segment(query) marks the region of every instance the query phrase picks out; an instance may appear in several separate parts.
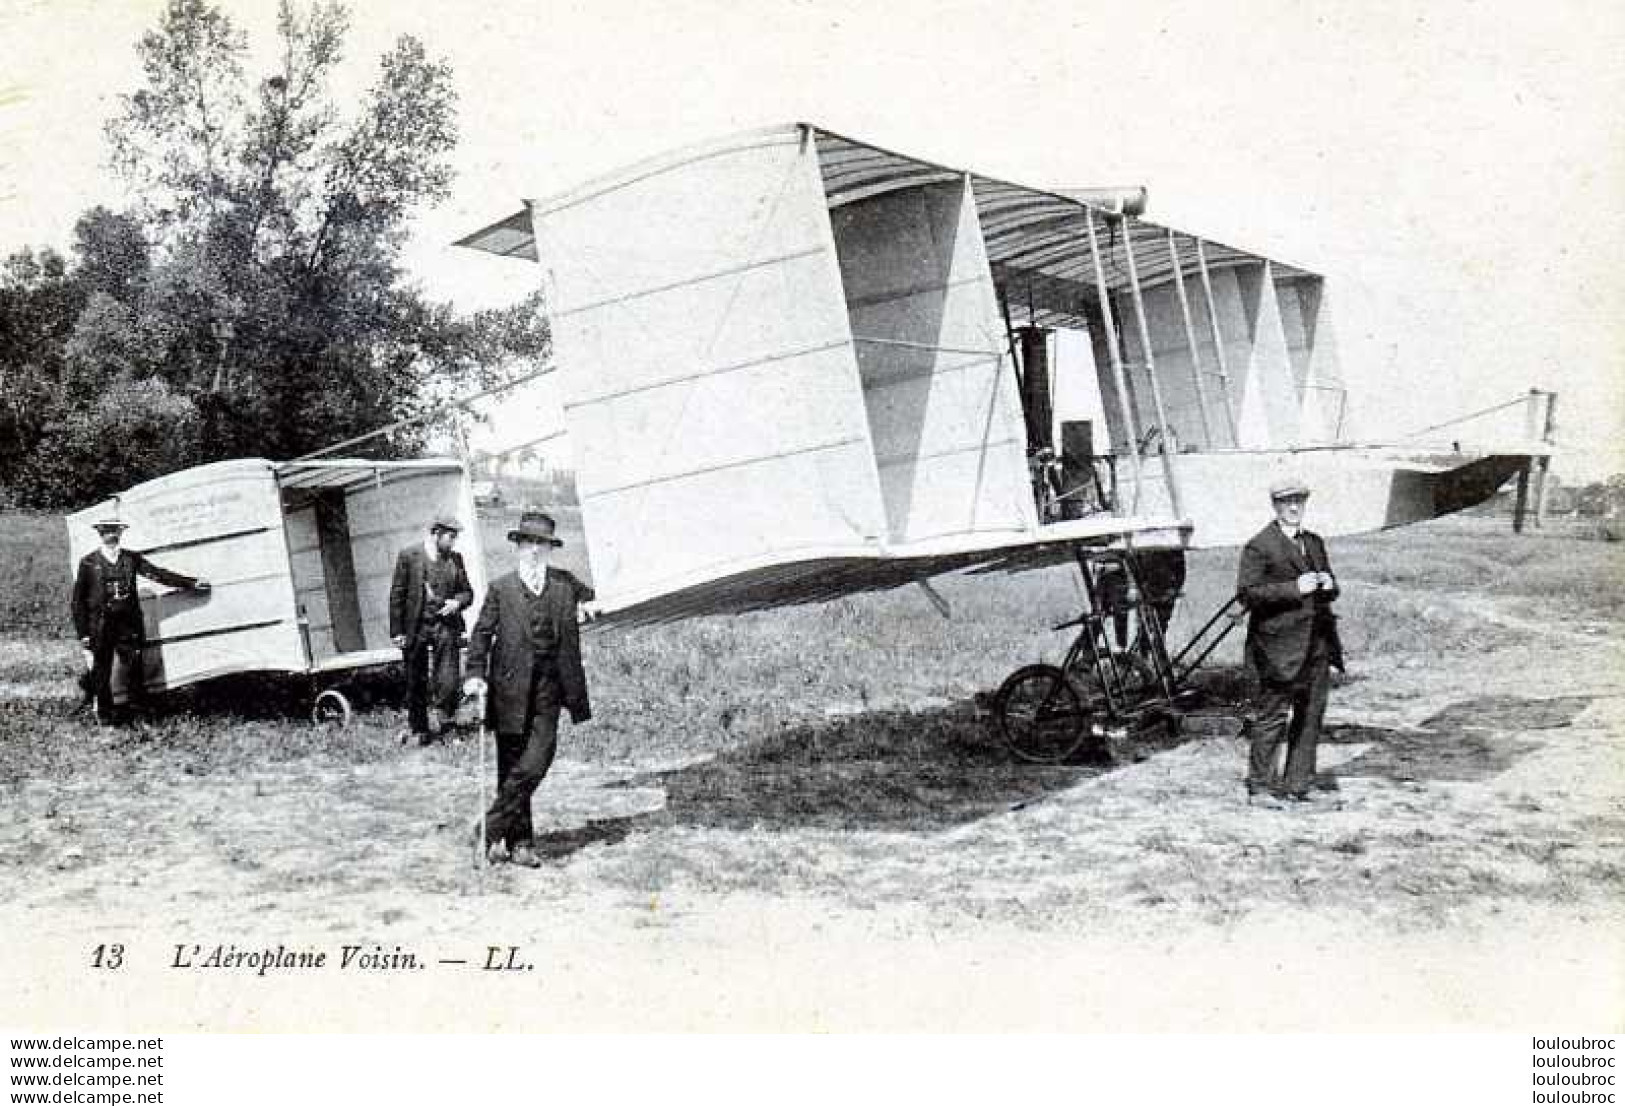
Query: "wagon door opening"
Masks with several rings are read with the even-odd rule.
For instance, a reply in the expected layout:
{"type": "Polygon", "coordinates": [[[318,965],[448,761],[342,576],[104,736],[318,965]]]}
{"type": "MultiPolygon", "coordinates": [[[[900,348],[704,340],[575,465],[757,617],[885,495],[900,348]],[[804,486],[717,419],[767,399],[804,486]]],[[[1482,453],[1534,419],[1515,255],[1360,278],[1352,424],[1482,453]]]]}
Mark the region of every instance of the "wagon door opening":
{"type": "Polygon", "coordinates": [[[465,527],[459,546],[472,582],[480,589],[484,580],[470,490],[463,467],[450,461],[385,462],[333,461],[291,463],[280,468],[284,519],[295,593],[311,664],[316,668],[398,659],[389,632],[389,593],[398,551],[425,539],[428,521],[443,514],[461,519],[465,527]]]}
{"type": "Polygon", "coordinates": [[[313,661],[318,663],[341,653],[360,651],[366,647],[349,526],[346,494],[342,489],[326,488],[285,494],[287,527],[297,602],[313,661]]]}

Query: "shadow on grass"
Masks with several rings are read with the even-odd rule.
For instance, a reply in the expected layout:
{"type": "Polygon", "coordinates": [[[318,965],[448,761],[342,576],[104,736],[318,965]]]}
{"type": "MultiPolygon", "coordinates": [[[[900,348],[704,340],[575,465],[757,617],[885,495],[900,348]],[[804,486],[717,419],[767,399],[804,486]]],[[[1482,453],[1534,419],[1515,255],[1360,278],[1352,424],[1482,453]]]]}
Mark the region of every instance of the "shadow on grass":
{"type": "MultiPolygon", "coordinates": [[[[308,722],[316,695],[327,688],[342,692],[357,712],[381,708],[400,709],[404,706],[404,676],[398,663],[314,676],[295,674],[253,672],[223,675],[175,690],[148,692],[137,716],[148,722],[159,723],[193,717],[223,721],[238,720],[308,722]]],[[[53,715],[63,720],[90,720],[89,673],[81,671],[65,678],[60,664],[52,666],[38,693],[14,695],[0,699],[0,703],[22,704],[46,717],[53,715]]],[[[0,671],[0,681],[15,678],[22,669],[14,665],[0,671]]]]}
{"type": "Polygon", "coordinates": [[[1351,725],[1329,727],[1325,739],[1329,743],[1371,743],[1373,748],[1338,768],[1336,775],[1385,778],[1400,781],[1476,782],[1500,774],[1541,744],[1518,736],[1529,732],[1569,727],[1592,700],[1582,695],[1533,700],[1510,696],[1486,696],[1455,703],[1425,720],[1419,728],[1403,730],[1351,725]]]}
{"type": "MultiPolygon", "coordinates": [[[[1199,737],[1192,729],[1177,735],[1156,727],[1113,747],[1113,761],[1045,766],[1021,763],[999,744],[987,722],[967,703],[928,713],[879,712],[788,729],[777,736],[697,764],[628,781],[625,786],[660,785],[668,794],[661,811],[599,821],[544,836],[537,844],[543,854],[559,860],[591,845],[620,843],[635,832],[674,826],[742,830],[937,831],[1033,804],[1085,781],[1199,737]]],[[[1373,747],[1327,774],[1329,787],[1337,777],[1377,777],[1399,781],[1478,781],[1500,773],[1540,744],[1519,736],[1525,731],[1567,727],[1590,701],[1582,696],[1535,700],[1489,697],[1454,704],[1414,730],[1342,724],[1328,727],[1323,739],[1327,744],[1367,744],[1373,747]]]]}
{"type": "Polygon", "coordinates": [[[627,787],[658,785],[666,791],[666,805],[661,811],[599,821],[548,835],[537,842],[540,852],[558,858],[594,844],[619,842],[635,831],[665,826],[763,830],[897,831],[930,833],[1028,805],[1187,740],[1158,725],[1114,743],[1110,760],[1086,748],[1070,763],[1039,766],[1017,760],[998,740],[989,721],[967,701],[929,712],[880,711],[789,728],[770,738],[676,770],[653,773],[626,782],[627,787]]]}
{"type": "MultiPolygon", "coordinates": [[[[1540,744],[1517,736],[1523,733],[1567,727],[1592,702],[1588,696],[1570,696],[1534,699],[1494,694],[1456,702],[1424,720],[1419,727],[1400,729],[1353,724],[1328,725],[1322,735],[1322,744],[1368,744],[1373,747],[1326,776],[1381,778],[1404,782],[1476,782],[1501,773],[1540,744]]],[[[1205,713],[1227,723],[1222,732],[1234,737],[1240,732],[1239,714],[1250,690],[1245,671],[1238,668],[1221,668],[1199,674],[1195,682],[1203,694],[1205,713]]],[[[1334,687],[1358,681],[1362,676],[1334,677],[1334,687]]],[[[1187,724],[1201,719],[1195,715],[1187,724]]]]}
{"type": "Polygon", "coordinates": [[[250,672],[217,677],[174,691],[150,695],[148,715],[155,720],[190,714],[230,719],[270,721],[309,722],[314,699],[322,689],[340,690],[357,712],[378,709],[400,709],[404,700],[404,678],[399,664],[368,667],[314,677],[305,675],[250,672]]]}

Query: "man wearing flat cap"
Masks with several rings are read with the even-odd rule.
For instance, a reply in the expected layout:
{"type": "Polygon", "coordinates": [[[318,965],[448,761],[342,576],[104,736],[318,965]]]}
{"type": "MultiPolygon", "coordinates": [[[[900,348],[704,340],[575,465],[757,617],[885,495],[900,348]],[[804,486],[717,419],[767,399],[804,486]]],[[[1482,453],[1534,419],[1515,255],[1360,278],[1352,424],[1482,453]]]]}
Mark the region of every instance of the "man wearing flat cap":
{"type": "Polygon", "coordinates": [[[463,612],[473,601],[472,589],[461,555],[453,549],[462,525],[455,517],[444,515],[431,520],[425,540],[399,551],[389,596],[389,631],[392,643],[402,650],[405,670],[409,729],[422,745],[437,739],[457,708],[460,674],[460,649],[466,625],[463,612]]]}
{"type": "Polygon", "coordinates": [[[211,591],[208,582],[163,569],[139,553],[119,547],[128,525],[114,515],[93,524],[102,544],[78,563],[71,599],[72,616],[81,647],[92,654],[89,694],[94,699],[97,719],[105,726],[126,722],[127,716],[114,710],[112,679],[115,660],[128,672],[127,693],[129,711],[134,712],[143,705],[145,692],[142,653],[145,643],[145,629],[137,586],[137,577],[145,577],[165,586],[202,593],[211,591]]]}
{"type": "Polygon", "coordinates": [[[532,868],[542,864],[534,846],[530,800],[555,759],[560,710],[567,710],[575,724],[585,723],[591,715],[579,643],[578,604],[594,599],[593,589],[550,562],[561,543],[550,515],[528,510],[508,536],[515,546],[518,567],[490,583],[471,637],[465,690],[471,695],[487,694],[487,722],[496,733],[498,792],[482,823],[487,862],[508,861],[532,868]]]}
{"type": "Polygon", "coordinates": [[[1248,542],[1242,551],[1236,592],[1250,614],[1245,653],[1259,683],[1246,714],[1244,730],[1250,738],[1247,792],[1253,803],[1308,802],[1314,782],[1316,754],[1330,681],[1329,668],[1343,669],[1343,658],[1332,605],[1340,593],[1321,538],[1301,526],[1310,489],[1302,479],[1286,478],[1270,488],[1276,518],[1248,542]],[[1287,748],[1284,771],[1276,777],[1276,754],[1283,741],[1287,748]]]}

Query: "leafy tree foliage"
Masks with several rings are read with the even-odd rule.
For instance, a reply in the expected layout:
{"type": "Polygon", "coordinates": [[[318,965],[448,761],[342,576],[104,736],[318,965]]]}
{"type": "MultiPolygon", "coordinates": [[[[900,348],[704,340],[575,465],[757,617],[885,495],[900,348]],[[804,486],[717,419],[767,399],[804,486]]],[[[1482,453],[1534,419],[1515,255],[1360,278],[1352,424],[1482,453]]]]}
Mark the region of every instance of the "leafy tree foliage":
{"type": "Polygon", "coordinates": [[[58,404],[58,395],[67,385],[64,349],[85,299],[83,290],[69,274],[68,260],[52,250],[41,251],[23,250],[8,258],[0,270],[0,483],[4,474],[16,472],[39,445],[45,421],[58,404]]]}
{"type": "MultiPolygon", "coordinates": [[[[60,503],[92,498],[176,467],[242,454],[288,458],[423,412],[431,398],[476,381],[490,385],[508,365],[523,370],[549,354],[539,295],[507,309],[462,316],[425,298],[406,279],[398,261],[413,212],[448,195],[457,130],[451,72],[407,36],[380,58],[372,84],[351,111],[332,91],[349,20],[338,3],[280,4],[276,58],[267,73],[249,74],[246,38],[225,13],[204,0],[169,0],[157,24],[140,42],[141,86],[122,98],[106,130],[111,165],[135,199],[127,212],[92,209],[78,223],[71,258],[23,250],[0,271],[0,444],[0,483],[25,502],[60,503]],[[168,419],[172,432],[136,442],[168,419]],[[34,472],[46,465],[67,467],[65,473],[34,472]]],[[[411,452],[422,443],[420,427],[379,442],[374,452],[411,452]]]]}
{"type": "Polygon", "coordinates": [[[21,469],[16,494],[27,503],[72,503],[84,486],[109,491],[129,485],[131,472],[152,475],[166,471],[173,457],[195,448],[199,423],[197,408],[190,400],[174,394],[161,378],[136,379],[120,376],[87,407],[72,409],[50,425],[33,462],[21,469]]]}

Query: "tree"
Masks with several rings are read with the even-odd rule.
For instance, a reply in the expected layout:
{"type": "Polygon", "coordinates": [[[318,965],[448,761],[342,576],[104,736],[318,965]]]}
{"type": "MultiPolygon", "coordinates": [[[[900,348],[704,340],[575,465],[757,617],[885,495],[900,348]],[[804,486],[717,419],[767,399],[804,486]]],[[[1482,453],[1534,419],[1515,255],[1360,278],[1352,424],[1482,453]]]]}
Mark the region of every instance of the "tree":
{"type": "MultiPolygon", "coordinates": [[[[413,212],[448,195],[456,100],[448,67],[406,36],[380,58],[372,85],[352,111],[344,111],[331,89],[349,20],[334,2],[278,6],[276,60],[266,73],[249,75],[246,36],[208,0],[171,0],[138,46],[141,80],[106,126],[111,165],[133,197],[127,212],[93,208],[78,221],[70,256],[24,250],[0,268],[0,490],[40,506],[94,498],[167,470],[235,455],[295,456],[422,413],[436,402],[535,367],[549,355],[550,341],[539,292],[510,307],[465,316],[425,298],[406,279],[398,261],[413,212]],[[115,464],[120,435],[134,435],[128,464],[115,464]]],[[[414,426],[368,446],[374,454],[408,454],[420,447],[426,427],[414,426]]]]}
{"type": "Polygon", "coordinates": [[[162,379],[118,378],[85,408],[72,410],[46,427],[35,462],[23,468],[15,491],[25,503],[61,504],[104,495],[172,469],[174,456],[185,453],[195,442],[199,423],[195,406],[189,399],[174,394],[162,379]]]}
{"type": "Polygon", "coordinates": [[[70,275],[67,258],[49,249],[38,253],[26,249],[13,254],[0,269],[0,477],[13,472],[36,451],[50,414],[65,384],[64,347],[84,302],[84,292],[70,275]]]}
{"type": "MultiPolygon", "coordinates": [[[[353,115],[347,118],[329,89],[349,22],[339,4],[279,5],[277,62],[270,72],[251,80],[245,70],[246,42],[229,18],[205,0],[171,0],[156,27],[139,43],[144,85],[125,98],[108,128],[113,164],[139,197],[136,213],[153,245],[158,267],[141,300],[137,329],[157,342],[162,375],[179,391],[198,396],[204,453],[295,455],[418,413],[429,400],[424,386],[431,377],[457,383],[509,357],[546,353],[546,327],[534,304],[462,318],[405,283],[398,261],[412,212],[449,194],[456,105],[450,70],[406,36],[380,59],[376,79],[353,115]]],[[[393,439],[396,450],[411,450],[419,438],[410,433],[393,439]]]]}

